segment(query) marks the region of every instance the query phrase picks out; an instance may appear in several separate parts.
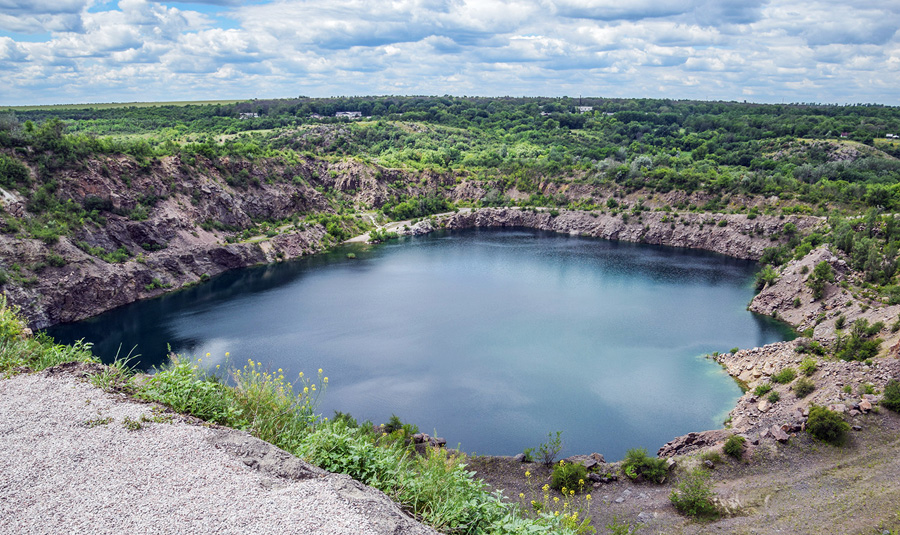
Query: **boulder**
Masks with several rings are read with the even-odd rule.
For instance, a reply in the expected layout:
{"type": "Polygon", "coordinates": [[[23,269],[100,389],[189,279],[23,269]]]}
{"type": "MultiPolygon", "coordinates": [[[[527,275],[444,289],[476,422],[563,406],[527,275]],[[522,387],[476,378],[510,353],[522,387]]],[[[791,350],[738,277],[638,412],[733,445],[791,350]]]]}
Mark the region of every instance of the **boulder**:
{"type": "Polygon", "coordinates": [[[790,437],[780,426],[774,425],[769,429],[769,432],[773,437],[776,440],[780,442],[785,443],[789,440],[790,437]]]}

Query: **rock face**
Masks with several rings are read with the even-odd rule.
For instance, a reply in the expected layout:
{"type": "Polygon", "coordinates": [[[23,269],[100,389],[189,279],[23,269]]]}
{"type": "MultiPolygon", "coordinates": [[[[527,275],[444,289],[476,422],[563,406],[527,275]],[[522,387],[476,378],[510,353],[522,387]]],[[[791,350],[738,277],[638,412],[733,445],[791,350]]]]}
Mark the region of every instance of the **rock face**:
{"type": "Polygon", "coordinates": [[[453,215],[441,222],[446,228],[455,229],[482,227],[525,227],[570,234],[582,235],[607,239],[708,250],[743,259],[760,259],[765,248],[778,244],[771,240],[771,236],[779,236],[787,223],[792,223],[803,231],[821,224],[820,218],[793,216],[782,219],[772,216],[758,216],[752,220],[741,214],[715,214],[648,212],[627,217],[591,212],[562,210],[557,215],[545,210],[535,211],[510,208],[488,208],[453,215]]]}

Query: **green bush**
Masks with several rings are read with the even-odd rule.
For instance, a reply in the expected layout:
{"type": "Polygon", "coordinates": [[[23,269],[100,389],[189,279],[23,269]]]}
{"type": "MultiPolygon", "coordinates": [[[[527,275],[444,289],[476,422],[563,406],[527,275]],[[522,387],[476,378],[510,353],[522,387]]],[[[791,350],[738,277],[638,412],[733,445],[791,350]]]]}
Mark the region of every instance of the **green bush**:
{"type": "Polygon", "coordinates": [[[631,479],[643,478],[658,483],[662,483],[666,477],[667,471],[666,460],[664,459],[649,457],[645,448],[634,448],[628,450],[622,466],[625,475],[631,479]]]}
{"type": "Polygon", "coordinates": [[[777,373],[771,376],[771,381],[781,384],[786,384],[791,382],[797,377],[797,373],[795,369],[791,367],[787,367],[777,373]]]}
{"type": "Polygon", "coordinates": [[[850,426],[841,417],[838,413],[821,406],[812,405],[807,422],[807,431],[814,437],[820,440],[836,445],[841,445],[845,443],[847,439],[850,426]]]}
{"type": "Polygon", "coordinates": [[[772,390],[772,385],[769,383],[765,383],[757,386],[754,390],[754,395],[757,397],[761,397],[768,393],[772,390]]]}
{"type": "Polygon", "coordinates": [[[798,398],[804,398],[815,390],[815,383],[810,379],[806,377],[802,377],[796,381],[796,383],[791,387],[798,398]]]}
{"type": "Polygon", "coordinates": [[[552,465],[562,448],[561,431],[556,431],[554,436],[553,432],[548,432],[548,440],[538,446],[538,457],[543,464],[548,467],[552,465]]]}
{"type": "Polygon", "coordinates": [[[804,375],[808,377],[813,375],[817,368],[817,362],[812,358],[804,358],[799,366],[799,371],[804,375]]]}
{"type": "Polygon", "coordinates": [[[713,500],[714,495],[708,473],[701,469],[695,469],[688,473],[678,484],[676,488],[670,495],[670,500],[679,512],[687,516],[700,519],[713,519],[718,517],[718,511],[713,500]]]}
{"type": "Polygon", "coordinates": [[[773,392],[770,392],[767,398],[770,403],[776,403],[780,400],[780,396],[779,392],[775,391],[771,391],[773,392]]]}
{"type": "Polygon", "coordinates": [[[551,488],[558,490],[565,489],[579,492],[584,488],[587,477],[587,469],[582,465],[578,463],[568,463],[561,461],[554,465],[551,481],[551,488]]]}
{"type": "Polygon", "coordinates": [[[891,378],[887,383],[884,389],[884,393],[881,405],[895,412],[900,412],[900,381],[891,378]]]}
{"type": "Polygon", "coordinates": [[[723,450],[726,454],[737,459],[742,458],[746,441],[745,437],[738,435],[731,435],[726,441],[724,445],[723,450]]]}

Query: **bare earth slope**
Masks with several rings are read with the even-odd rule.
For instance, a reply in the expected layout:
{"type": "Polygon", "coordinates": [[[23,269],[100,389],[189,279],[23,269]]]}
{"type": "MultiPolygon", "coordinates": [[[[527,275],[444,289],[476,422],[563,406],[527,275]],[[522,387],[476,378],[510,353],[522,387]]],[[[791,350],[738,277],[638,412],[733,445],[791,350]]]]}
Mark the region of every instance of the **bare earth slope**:
{"type": "Polygon", "coordinates": [[[75,375],[56,368],[37,374],[22,374],[0,382],[0,533],[32,534],[71,533],[112,534],[131,533],[252,534],[285,533],[308,534],[436,534],[406,515],[382,493],[342,475],[329,474],[247,434],[235,430],[205,427],[177,415],[164,415],[158,408],[99,390],[75,375]],[[124,425],[128,418],[141,424],[139,429],[130,430],[124,425]]]}

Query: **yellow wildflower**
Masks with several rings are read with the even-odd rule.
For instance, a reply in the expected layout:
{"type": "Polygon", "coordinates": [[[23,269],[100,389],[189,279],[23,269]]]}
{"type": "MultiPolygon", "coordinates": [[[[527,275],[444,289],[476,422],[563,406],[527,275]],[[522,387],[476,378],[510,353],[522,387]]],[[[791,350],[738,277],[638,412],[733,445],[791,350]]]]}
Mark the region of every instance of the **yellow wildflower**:
{"type": "Polygon", "coordinates": [[[318,371],[319,374],[323,373],[323,369],[321,368],[319,368],[318,371]]]}
{"type": "Polygon", "coordinates": [[[526,471],[525,474],[526,477],[530,477],[531,475],[530,471],[526,471]]]}

